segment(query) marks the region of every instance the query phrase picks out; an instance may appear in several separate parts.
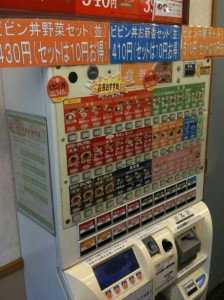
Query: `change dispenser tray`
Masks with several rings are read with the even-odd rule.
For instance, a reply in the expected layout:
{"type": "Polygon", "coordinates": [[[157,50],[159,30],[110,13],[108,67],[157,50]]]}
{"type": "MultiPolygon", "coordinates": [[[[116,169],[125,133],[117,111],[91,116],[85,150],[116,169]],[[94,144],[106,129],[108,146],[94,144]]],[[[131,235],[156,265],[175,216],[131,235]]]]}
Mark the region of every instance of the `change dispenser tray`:
{"type": "Polygon", "coordinates": [[[200,251],[201,247],[201,242],[198,237],[194,229],[193,228],[189,230],[177,237],[175,241],[178,253],[178,258],[179,266],[183,266],[184,265],[190,261],[196,258],[197,253],[200,251]]]}

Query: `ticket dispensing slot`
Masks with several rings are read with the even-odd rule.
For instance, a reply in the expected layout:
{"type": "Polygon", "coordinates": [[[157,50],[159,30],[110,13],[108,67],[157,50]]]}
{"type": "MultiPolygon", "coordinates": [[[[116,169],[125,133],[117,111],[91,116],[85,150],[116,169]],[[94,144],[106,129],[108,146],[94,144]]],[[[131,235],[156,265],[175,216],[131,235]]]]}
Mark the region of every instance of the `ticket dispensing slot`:
{"type": "Polygon", "coordinates": [[[196,233],[194,228],[192,228],[184,233],[177,237],[176,237],[175,241],[177,249],[178,255],[178,262],[179,268],[181,268],[192,260],[196,258],[198,252],[200,251],[201,247],[201,242],[198,237],[196,233]]]}
{"type": "Polygon", "coordinates": [[[173,233],[174,244],[173,245],[177,251],[177,274],[176,281],[158,293],[156,299],[161,300],[171,300],[175,299],[182,300],[205,300],[208,283],[209,275],[208,271],[210,266],[212,238],[212,224],[210,215],[208,210],[203,202],[201,202],[179,213],[168,219],[169,228],[173,233]],[[196,213],[200,211],[200,218],[196,213]]]}

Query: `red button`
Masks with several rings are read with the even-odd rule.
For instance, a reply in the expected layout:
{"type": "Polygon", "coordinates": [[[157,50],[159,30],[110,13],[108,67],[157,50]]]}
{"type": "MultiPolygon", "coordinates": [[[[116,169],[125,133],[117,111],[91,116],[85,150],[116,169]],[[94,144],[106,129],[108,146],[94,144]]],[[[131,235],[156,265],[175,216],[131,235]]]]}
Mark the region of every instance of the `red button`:
{"type": "Polygon", "coordinates": [[[142,277],[142,272],[141,274],[140,272],[136,274],[138,279],[138,280],[142,280],[143,276],[142,277]]]}
{"type": "Polygon", "coordinates": [[[122,282],[122,285],[124,289],[128,289],[128,285],[127,281],[123,281],[125,282],[122,282]]]}
{"type": "Polygon", "coordinates": [[[114,289],[114,290],[117,295],[120,294],[121,291],[119,286],[116,286],[114,289]]]}
{"type": "Polygon", "coordinates": [[[111,300],[113,297],[113,295],[111,291],[107,291],[109,292],[106,292],[106,295],[107,299],[111,300]]]}
{"type": "Polygon", "coordinates": [[[130,283],[133,285],[135,284],[135,278],[133,276],[129,278],[130,283]]]}

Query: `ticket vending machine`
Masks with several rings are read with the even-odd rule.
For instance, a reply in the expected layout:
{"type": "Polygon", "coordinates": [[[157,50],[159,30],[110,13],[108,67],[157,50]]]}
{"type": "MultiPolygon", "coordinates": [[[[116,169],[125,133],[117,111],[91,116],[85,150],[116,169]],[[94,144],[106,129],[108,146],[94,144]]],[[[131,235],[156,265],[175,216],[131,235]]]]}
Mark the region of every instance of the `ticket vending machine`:
{"type": "Polygon", "coordinates": [[[25,263],[25,275],[28,299],[69,299],[73,300],[122,299],[134,300],[145,299],[205,299],[209,273],[212,237],[212,224],[208,209],[203,202],[204,169],[209,89],[209,75],[195,72],[199,66],[210,67],[210,60],[184,62],[143,64],[133,69],[133,65],[73,66],[66,67],[6,69],[2,71],[4,94],[11,142],[19,225],[22,253],[25,263]],[[158,70],[160,79],[154,91],[148,91],[144,85],[144,80],[136,80],[142,70],[147,74],[152,70],[158,70]],[[117,90],[125,87],[125,91],[110,97],[105,93],[99,98],[100,93],[106,89],[117,90]],[[63,98],[62,91],[66,91],[66,99],[63,98]]]}

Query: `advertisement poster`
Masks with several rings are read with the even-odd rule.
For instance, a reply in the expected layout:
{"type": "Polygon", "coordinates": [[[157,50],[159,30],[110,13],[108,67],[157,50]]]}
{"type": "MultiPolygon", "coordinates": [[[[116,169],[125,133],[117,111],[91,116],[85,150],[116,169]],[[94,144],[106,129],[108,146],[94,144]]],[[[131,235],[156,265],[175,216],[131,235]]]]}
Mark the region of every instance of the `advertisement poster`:
{"type": "Polygon", "coordinates": [[[76,1],[75,8],[77,14],[82,15],[88,15],[100,17],[104,17],[124,19],[136,20],[145,21],[151,22],[152,20],[153,4],[154,0],[96,0],[98,1],[92,0],[82,0],[76,1]]]}
{"type": "Polygon", "coordinates": [[[154,2],[153,17],[153,21],[155,22],[166,23],[181,24],[182,22],[183,2],[183,0],[155,0],[154,2]]]}
{"type": "Polygon", "coordinates": [[[19,0],[21,1],[15,0],[1,0],[1,8],[4,9],[23,10],[28,11],[49,12],[65,13],[74,14],[75,10],[75,0],[23,0],[19,0]]]}
{"type": "Polygon", "coordinates": [[[54,232],[54,222],[52,202],[52,196],[50,176],[49,155],[48,149],[47,128],[46,121],[44,118],[7,111],[7,113],[12,151],[14,169],[16,198],[17,202],[17,209],[36,222],[53,234],[54,232]]]}
{"type": "Polygon", "coordinates": [[[148,22],[159,22],[176,24],[180,24],[182,21],[182,12],[183,0],[82,0],[78,1],[72,0],[19,0],[21,1],[13,0],[1,0],[1,9],[7,9],[40,12],[65,13],[63,14],[86,16],[93,16],[112,19],[117,18],[117,19],[132,20],[148,22]]]}

